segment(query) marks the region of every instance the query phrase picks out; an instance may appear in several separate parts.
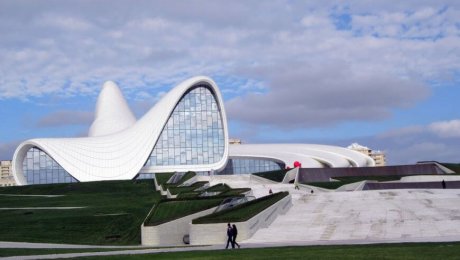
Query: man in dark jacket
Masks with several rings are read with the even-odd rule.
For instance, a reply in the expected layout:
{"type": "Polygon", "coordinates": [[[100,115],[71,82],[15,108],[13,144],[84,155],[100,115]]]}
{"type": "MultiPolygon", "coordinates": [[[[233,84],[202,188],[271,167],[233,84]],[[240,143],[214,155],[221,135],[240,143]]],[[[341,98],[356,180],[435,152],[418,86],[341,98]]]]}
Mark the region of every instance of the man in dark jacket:
{"type": "Polygon", "coordinates": [[[238,232],[235,224],[233,224],[232,227],[232,245],[234,249],[235,245],[239,246],[237,247],[240,248],[240,246],[236,241],[236,239],[238,232]]]}
{"type": "Polygon", "coordinates": [[[228,223],[227,230],[227,235],[228,239],[227,240],[226,248],[227,250],[230,243],[232,246],[232,248],[234,248],[234,244],[232,239],[233,237],[233,233],[232,228],[230,223],[228,223]]]}

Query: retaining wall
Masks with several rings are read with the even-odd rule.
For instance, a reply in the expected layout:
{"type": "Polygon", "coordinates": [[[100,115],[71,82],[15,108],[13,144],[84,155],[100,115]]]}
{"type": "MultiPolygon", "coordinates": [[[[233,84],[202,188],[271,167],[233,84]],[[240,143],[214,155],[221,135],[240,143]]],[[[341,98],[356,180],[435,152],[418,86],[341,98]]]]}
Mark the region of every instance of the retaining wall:
{"type": "Polygon", "coordinates": [[[155,226],[145,226],[142,223],[141,230],[141,241],[142,245],[149,246],[171,246],[184,245],[183,241],[183,237],[189,233],[189,228],[192,220],[199,217],[213,213],[217,207],[213,207],[213,208],[189,215],[172,221],[155,226]]]}
{"type": "Polygon", "coordinates": [[[282,183],[290,183],[292,181],[297,181],[299,170],[299,168],[297,167],[286,172],[285,176],[282,181],[282,183]]]}
{"type": "MultiPolygon", "coordinates": [[[[237,241],[240,241],[248,239],[253,236],[254,233],[261,228],[266,228],[275,220],[277,216],[286,213],[292,205],[290,194],[245,222],[230,223],[237,225],[238,232],[237,241]]],[[[227,228],[227,223],[214,223],[210,224],[190,224],[190,245],[224,244],[227,240],[227,236],[226,232],[227,228]]]]}

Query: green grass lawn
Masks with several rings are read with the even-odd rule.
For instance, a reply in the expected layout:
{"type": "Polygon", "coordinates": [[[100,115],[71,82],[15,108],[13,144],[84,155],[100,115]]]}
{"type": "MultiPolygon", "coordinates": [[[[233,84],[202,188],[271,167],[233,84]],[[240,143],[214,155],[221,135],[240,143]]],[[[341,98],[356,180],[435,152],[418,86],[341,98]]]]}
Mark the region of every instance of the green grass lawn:
{"type": "Polygon", "coordinates": [[[132,250],[147,249],[145,248],[141,248],[135,247],[137,248],[131,248],[72,248],[61,248],[63,249],[55,248],[0,248],[0,257],[17,256],[37,255],[56,254],[76,253],[99,252],[115,251],[132,250]]]}
{"type": "Polygon", "coordinates": [[[457,173],[455,174],[460,174],[460,164],[452,163],[442,163],[440,164],[450,169],[455,172],[457,173]]]}
{"type": "Polygon", "coordinates": [[[231,189],[220,194],[220,196],[242,196],[240,195],[251,190],[250,188],[234,188],[236,189],[231,189]]]}
{"type": "Polygon", "coordinates": [[[162,174],[164,175],[160,177],[162,182],[161,187],[162,185],[163,190],[165,190],[169,188],[176,187],[182,184],[188,180],[196,176],[196,173],[191,171],[187,171],[180,179],[180,180],[175,183],[166,183],[169,179],[170,178],[166,179],[167,175],[166,174],[162,174]]]}
{"type": "Polygon", "coordinates": [[[264,172],[254,173],[252,174],[261,177],[277,182],[282,182],[288,170],[284,169],[280,170],[264,172]]]}
{"type": "Polygon", "coordinates": [[[96,244],[135,245],[140,243],[140,225],[153,205],[161,199],[160,193],[155,191],[152,179],[141,181],[114,181],[22,186],[14,187],[7,187],[0,189],[0,194],[45,195],[65,195],[51,198],[43,197],[22,197],[0,196],[0,207],[86,207],[81,209],[57,210],[59,209],[42,210],[34,209],[30,210],[0,210],[0,222],[3,223],[0,234],[0,241],[42,242],[57,243],[96,244]]]}
{"type": "Polygon", "coordinates": [[[231,189],[227,184],[217,184],[215,185],[214,185],[206,189],[205,191],[210,192],[223,192],[227,191],[231,189]]]}
{"type": "Polygon", "coordinates": [[[161,185],[166,184],[166,183],[171,177],[174,173],[155,173],[155,177],[157,181],[157,184],[161,186],[161,185]]]}
{"type": "Polygon", "coordinates": [[[256,215],[262,211],[269,207],[289,194],[288,192],[279,192],[274,194],[256,199],[234,207],[226,210],[224,210],[208,215],[195,219],[191,222],[194,224],[219,223],[238,222],[245,221],[256,215]]]}
{"type": "Polygon", "coordinates": [[[194,198],[198,197],[199,194],[201,194],[201,191],[197,192],[183,192],[179,193],[177,198],[185,199],[186,198],[194,198]]]}
{"type": "Polygon", "coordinates": [[[258,259],[262,260],[269,259],[329,259],[333,260],[337,259],[352,260],[384,259],[393,260],[405,259],[410,260],[453,259],[459,259],[460,255],[460,243],[457,242],[453,243],[415,243],[393,244],[359,245],[319,246],[280,247],[274,248],[264,248],[224,250],[179,252],[137,255],[128,255],[97,257],[78,258],[81,259],[127,259],[133,260],[154,259],[233,259],[237,260],[246,259],[258,259]]]}
{"type": "Polygon", "coordinates": [[[179,200],[177,199],[162,201],[159,203],[148,217],[144,225],[152,226],[157,225],[176,219],[217,206],[222,202],[223,198],[221,197],[219,198],[193,199],[194,200],[179,200]]]}
{"type": "Polygon", "coordinates": [[[178,194],[182,193],[191,192],[200,187],[201,187],[207,183],[209,182],[205,181],[199,181],[201,182],[196,182],[189,186],[177,187],[173,186],[168,188],[171,194],[178,194]]]}

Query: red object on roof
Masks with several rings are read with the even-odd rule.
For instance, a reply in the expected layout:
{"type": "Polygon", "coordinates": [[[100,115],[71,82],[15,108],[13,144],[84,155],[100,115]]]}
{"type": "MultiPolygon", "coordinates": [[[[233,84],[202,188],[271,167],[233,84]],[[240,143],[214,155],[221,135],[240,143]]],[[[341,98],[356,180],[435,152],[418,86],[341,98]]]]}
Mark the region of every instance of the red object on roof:
{"type": "Polygon", "coordinates": [[[294,168],[301,168],[301,163],[297,161],[295,161],[294,164],[294,168]]]}

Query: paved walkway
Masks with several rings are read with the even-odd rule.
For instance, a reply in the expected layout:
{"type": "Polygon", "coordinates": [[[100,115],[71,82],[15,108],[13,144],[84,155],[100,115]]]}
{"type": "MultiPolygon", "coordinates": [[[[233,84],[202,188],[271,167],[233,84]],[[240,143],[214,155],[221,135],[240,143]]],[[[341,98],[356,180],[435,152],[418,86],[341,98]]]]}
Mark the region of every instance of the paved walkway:
{"type": "Polygon", "coordinates": [[[136,248],[136,247],[140,248],[144,248],[146,247],[140,245],[138,246],[134,245],[130,246],[114,246],[92,245],[88,245],[70,244],[66,244],[44,243],[40,243],[18,242],[14,242],[0,241],[0,249],[3,248],[16,248],[39,249],[50,249],[54,248],[63,249],[73,249],[86,248],[90,249],[95,248],[136,248]]]}
{"type": "Polygon", "coordinates": [[[87,208],[85,207],[19,207],[17,208],[9,207],[7,208],[0,208],[0,210],[61,210],[76,209],[87,208]]]}
{"type": "MultiPolygon", "coordinates": [[[[148,249],[142,249],[146,247],[141,246],[137,247],[140,249],[128,250],[122,250],[124,248],[132,248],[136,246],[96,246],[74,245],[44,244],[36,244],[36,247],[30,247],[34,243],[16,243],[19,244],[28,244],[29,248],[102,248],[120,248],[121,250],[117,251],[96,252],[78,253],[54,254],[44,255],[17,256],[1,258],[2,259],[20,260],[24,259],[56,259],[80,257],[97,256],[128,255],[165,253],[170,252],[198,251],[221,250],[225,250],[223,245],[202,246],[180,247],[148,249]]],[[[332,245],[357,245],[370,244],[393,243],[404,243],[427,242],[453,242],[460,241],[460,235],[454,236],[446,236],[434,238],[411,238],[389,239],[382,239],[374,240],[370,239],[342,240],[337,240],[329,241],[325,240],[315,241],[300,241],[268,243],[250,243],[240,242],[241,248],[258,248],[275,247],[298,246],[332,245]]],[[[4,243],[7,245],[12,242],[0,242],[0,247],[4,247],[4,243]]]]}

